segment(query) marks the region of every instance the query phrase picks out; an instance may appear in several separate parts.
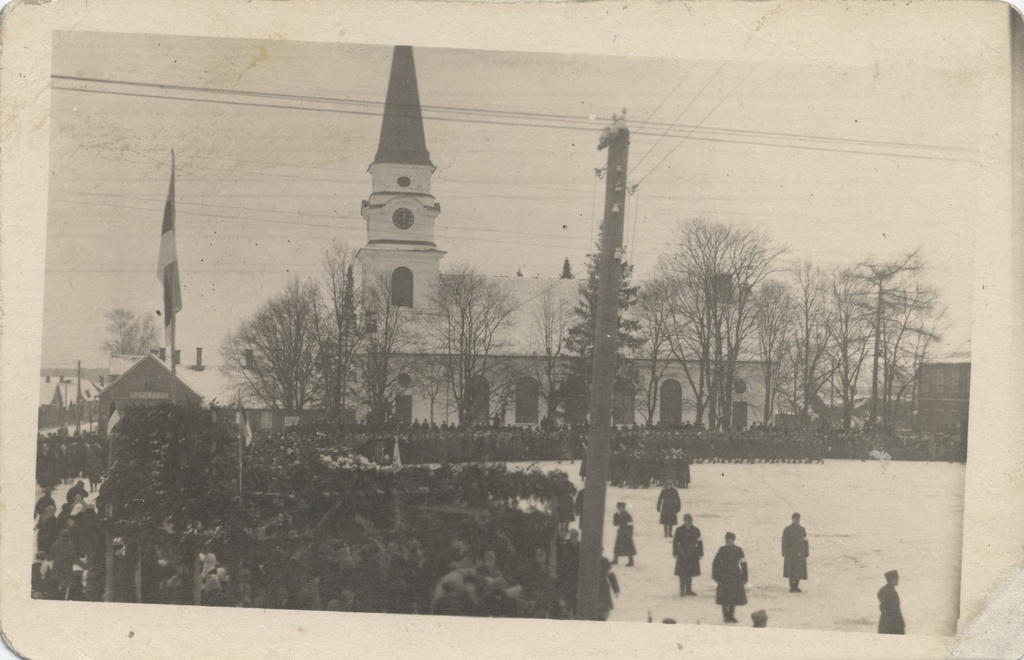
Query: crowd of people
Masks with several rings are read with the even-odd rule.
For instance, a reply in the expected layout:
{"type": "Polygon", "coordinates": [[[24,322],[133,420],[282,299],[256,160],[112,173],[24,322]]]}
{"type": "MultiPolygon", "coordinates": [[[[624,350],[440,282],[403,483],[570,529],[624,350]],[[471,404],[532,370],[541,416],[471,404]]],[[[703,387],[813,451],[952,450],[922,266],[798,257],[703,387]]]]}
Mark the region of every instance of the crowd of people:
{"type": "MultiPolygon", "coordinates": [[[[318,534],[309,526],[299,524],[290,516],[277,516],[259,531],[259,539],[246,546],[245,556],[222,562],[206,547],[196,556],[184,554],[174,535],[127,551],[121,539],[115,541],[112,601],[309,610],[569,619],[574,616],[579,559],[579,531],[574,528],[558,533],[550,542],[539,544],[506,534],[500,527],[487,534],[441,542],[401,530],[379,535],[318,534]],[[140,585],[135,582],[135,561],[139,561],[140,585]]],[[[49,488],[39,500],[36,529],[39,550],[32,569],[32,588],[35,598],[103,601],[105,544],[93,502],[85,502],[80,482],[68,494],[68,501],[56,517],[49,488]]],[[[606,559],[601,602],[604,619],[613,607],[611,593],[619,587],[606,559]]]]}
{"type": "MultiPolygon", "coordinates": [[[[636,425],[612,427],[611,450],[624,457],[655,449],[666,452],[665,457],[687,457],[691,462],[810,463],[833,459],[866,460],[874,452],[883,452],[894,460],[965,462],[967,441],[965,434],[877,430],[843,431],[829,428],[813,430],[756,424],[743,430],[709,431],[699,425],[685,424],[642,426],[636,425]]],[[[530,461],[577,461],[585,456],[586,426],[546,427],[497,425],[468,427],[415,421],[410,425],[395,424],[377,429],[355,424],[345,430],[353,445],[375,459],[390,454],[397,439],[403,462],[530,461]]]]}
{"type": "Polygon", "coordinates": [[[107,467],[106,437],[93,433],[69,433],[65,428],[54,433],[37,436],[36,482],[40,485],[52,487],[62,483],[68,483],[79,477],[86,478],[92,491],[97,486],[107,467]]]}

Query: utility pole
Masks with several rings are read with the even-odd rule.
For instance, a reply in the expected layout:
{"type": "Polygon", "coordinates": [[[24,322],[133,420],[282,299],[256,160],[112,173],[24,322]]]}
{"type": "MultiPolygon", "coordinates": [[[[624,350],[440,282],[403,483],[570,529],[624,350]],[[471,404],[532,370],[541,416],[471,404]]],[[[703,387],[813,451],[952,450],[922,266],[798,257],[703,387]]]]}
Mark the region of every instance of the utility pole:
{"type": "Polygon", "coordinates": [[[602,227],[591,392],[589,431],[586,456],[587,470],[581,526],[580,562],[577,595],[577,619],[598,620],[600,616],[600,581],[605,579],[602,568],[603,549],[602,545],[606,492],[608,478],[614,377],[618,335],[618,295],[621,279],[622,242],[625,205],[629,134],[623,109],[623,116],[613,116],[613,123],[602,132],[597,150],[608,148],[605,209],[602,227]]]}

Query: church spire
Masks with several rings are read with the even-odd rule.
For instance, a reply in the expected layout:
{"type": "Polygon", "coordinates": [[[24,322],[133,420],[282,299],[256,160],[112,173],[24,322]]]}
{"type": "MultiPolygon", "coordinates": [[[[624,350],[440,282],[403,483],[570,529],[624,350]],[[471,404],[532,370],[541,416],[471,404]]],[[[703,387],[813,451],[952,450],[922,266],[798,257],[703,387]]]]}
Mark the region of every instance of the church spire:
{"type": "Polygon", "coordinates": [[[426,146],[413,55],[411,46],[395,46],[385,106],[378,149],[373,164],[380,163],[433,166],[426,146]]]}

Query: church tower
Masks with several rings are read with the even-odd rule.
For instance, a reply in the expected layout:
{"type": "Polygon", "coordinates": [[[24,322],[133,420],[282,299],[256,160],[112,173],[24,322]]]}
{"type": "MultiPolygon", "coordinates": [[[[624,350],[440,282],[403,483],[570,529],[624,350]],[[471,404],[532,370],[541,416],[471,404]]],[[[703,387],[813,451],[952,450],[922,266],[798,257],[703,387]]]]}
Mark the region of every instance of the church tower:
{"type": "Polygon", "coordinates": [[[372,192],[368,200],[363,200],[361,212],[367,227],[367,243],[356,255],[362,269],[364,286],[372,286],[382,278],[390,283],[392,304],[419,309],[428,309],[439,271],[439,263],[445,252],[438,250],[434,242],[435,219],[440,214],[440,206],[430,192],[431,177],[436,168],[432,163],[426,146],[412,48],[408,46],[395,46],[378,148],[368,171],[372,178],[372,192]]]}

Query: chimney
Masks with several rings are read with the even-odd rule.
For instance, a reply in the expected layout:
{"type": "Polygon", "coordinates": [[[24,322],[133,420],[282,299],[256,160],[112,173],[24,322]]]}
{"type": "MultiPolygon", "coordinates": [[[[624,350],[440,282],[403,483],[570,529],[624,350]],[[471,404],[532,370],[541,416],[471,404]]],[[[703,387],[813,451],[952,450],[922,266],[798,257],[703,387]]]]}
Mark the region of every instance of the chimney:
{"type": "Polygon", "coordinates": [[[180,353],[181,353],[180,349],[175,349],[173,353],[173,361],[174,365],[176,365],[180,364],[180,357],[181,357],[180,353]]]}
{"type": "Polygon", "coordinates": [[[244,354],[245,358],[245,369],[254,369],[254,349],[246,349],[244,354]]]}
{"type": "Polygon", "coordinates": [[[101,387],[105,386],[105,377],[102,375],[100,375],[99,378],[99,383],[101,387]]]}
{"type": "Polygon", "coordinates": [[[195,370],[203,370],[202,357],[202,347],[196,347],[196,359],[195,370]]]}
{"type": "Polygon", "coordinates": [[[47,374],[45,382],[48,383],[50,383],[50,378],[52,378],[48,375],[47,374]]]}
{"type": "Polygon", "coordinates": [[[166,361],[166,349],[164,348],[159,348],[158,351],[158,355],[160,360],[162,361],[166,361]]]}

